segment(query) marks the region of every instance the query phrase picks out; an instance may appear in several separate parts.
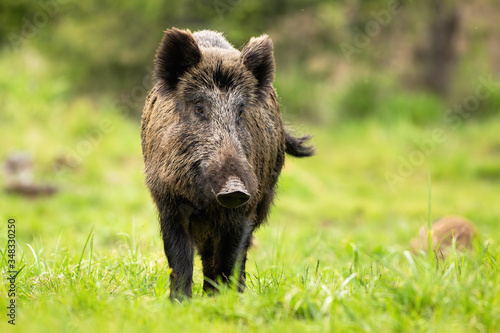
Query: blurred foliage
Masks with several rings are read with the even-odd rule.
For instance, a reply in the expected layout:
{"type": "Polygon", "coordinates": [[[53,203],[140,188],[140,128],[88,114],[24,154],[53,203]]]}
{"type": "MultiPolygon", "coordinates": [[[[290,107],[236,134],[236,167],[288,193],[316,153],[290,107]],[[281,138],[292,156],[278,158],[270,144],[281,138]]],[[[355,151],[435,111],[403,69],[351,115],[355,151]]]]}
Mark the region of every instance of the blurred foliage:
{"type": "Polygon", "coordinates": [[[377,89],[374,83],[370,81],[362,81],[358,82],[355,82],[352,86],[342,98],[339,106],[343,117],[349,119],[355,119],[359,120],[373,114],[377,105],[377,89]]]}
{"type": "MultiPolygon", "coordinates": [[[[139,80],[150,71],[155,50],[165,29],[174,26],[195,30],[211,28],[223,31],[234,44],[239,46],[248,40],[250,36],[263,33],[282,15],[301,6],[299,1],[277,1],[269,3],[236,0],[194,1],[174,1],[170,2],[152,1],[143,2],[134,0],[118,2],[109,0],[101,1],[70,2],[53,0],[47,2],[11,1],[3,2],[0,8],[3,17],[9,18],[0,23],[2,46],[18,48],[27,41],[56,61],[59,66],[64,66],[64,72],[75,80],[74,84],[81,84],[85,90],[93,91],[105,89],[123,88],[139,80]],[[100,84],[94,84],[98,78],[100,84]]],[[[309,6],[315,2],[307,1],[309,6]]]]}
{"type": "MultiPolygon", "coordinates": [[[[434,93],[422,89],[422,74],[426,69],[418,58],[428,48],[434,10],[432,5],[415,1],[277,0],[262,2],[248,0],[150,1],[126,0],[119,2],[110,0],[77,2],[62,0],[37,1],[21,0],[5,0],[0,3],[0,52],[12,49],[18,53],[39,54],[55,82],[61,78],[68,84],[67,95],[75,97],[84,94],[96,97],[111,96],[122,105],[127,104],[127,112],[136,115],[140,114],[145,93],[151,86],[151,75],[155,50],[165,29],[175,26],[192,30],[212,29],[224,32],[230,42],[240,48],[250,37],[266,33],[274,40],[277,65],[276,86],[286,113],[315,121],[356,119],[399,111],[381,111],[393,107],[399,108],[403,99],[416,101],[417,106],[408,108],[418,113],[408,118],[421,122],[426,116],[431,121],[444,111],[443,105],[452,105],[474,90],[471,73],[499,77],[500,69],[495,60],[500,56],[500,45],[494,38],[500,31],[495,19],[500,10],[497,1],[457,2],[454,6],[459,9],[461,23],[458,36],[453,42],[458,61],[451,74],[449,96],[433,97],[434,93]],[[405,97],[390,96],[390,92],[397,92],[405,97]]],[[[485,116],[497,112],[499,107],[498,93],[492,93],[492,97],[482,104],[480,115],[485,116]]],[[[450,6],[450,1],[442,0],[437,2],[450,6]]]]}

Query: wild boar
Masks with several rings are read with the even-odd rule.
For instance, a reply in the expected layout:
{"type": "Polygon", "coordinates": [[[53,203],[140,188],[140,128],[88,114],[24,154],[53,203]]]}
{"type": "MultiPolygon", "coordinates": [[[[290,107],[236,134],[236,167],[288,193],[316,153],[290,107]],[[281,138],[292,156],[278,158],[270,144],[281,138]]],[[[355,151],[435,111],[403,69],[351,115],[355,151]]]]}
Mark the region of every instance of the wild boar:
{"type": "Polygon", "coordinates": [[[228,282],[235,269],[239,269],[239,290],[243,291],[245,283],[245,263],[253,232],[265,220],[274,196],[277,181],[284,163],[285,153],[300,157],[313,156],[313,147],[307,145],[308,136],[296,138],[285,131],[273,83],[275,67],[272,41],[265,35],[253,39],[239,52],[219,33],[205,30],[194,33],[174,28],[166,31],[156,54],[154,71],[155,85],[146,99],[142,117],[141,139],[145,168],[146,183],[158,210],[165,253],[171,270],[170,298],[174,299],[191,298],[194,249],[201,255],[204,278],[203,290],[213,292],[219,282],[228,282]]]}

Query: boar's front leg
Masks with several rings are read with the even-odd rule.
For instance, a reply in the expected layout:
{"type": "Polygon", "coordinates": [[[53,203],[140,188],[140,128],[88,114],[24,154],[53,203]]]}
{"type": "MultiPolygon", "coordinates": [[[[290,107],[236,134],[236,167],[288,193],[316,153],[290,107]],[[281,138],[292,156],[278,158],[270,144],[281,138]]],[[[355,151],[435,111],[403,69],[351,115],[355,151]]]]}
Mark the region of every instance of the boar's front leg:
{"type": "Polygon", "coordinates": [[[247,255],[247,252],[251,242],[251,229],[248,222],[245,222],[244,224],[232,230],[226,230],[220,234],[220,238],[215,250],[214,262],[216,278],[222,280],[223,283],[228,283],[235,268],[239,269],[238,291],[243,292],[245,288],[245,267],[247,255]]]}
{"type": "Polygon", "coordinates": [[[164,245],[164,250],[170,267],[172,271],[170,277],[170,300],[176,299],[181,300],[184,298],[190,298],[192,293],[193,261],[194,254],[193,243],[189,234],[183,224],[183,218],[180,216],[173,217],[166,214],[161,214],[160,218],[161,228],[164,245]]]}

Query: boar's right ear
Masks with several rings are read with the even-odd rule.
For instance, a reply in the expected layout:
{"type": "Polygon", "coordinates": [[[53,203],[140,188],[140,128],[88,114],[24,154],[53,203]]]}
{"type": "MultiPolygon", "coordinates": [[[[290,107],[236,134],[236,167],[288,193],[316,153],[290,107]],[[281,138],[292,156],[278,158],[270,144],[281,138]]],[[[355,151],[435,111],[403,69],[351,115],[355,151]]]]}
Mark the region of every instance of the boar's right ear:
{"type": "Polygon", "coordinates": [[[274,77],[275,64],[274,62],[273,45],[271,40],[267,35],[263,35],[257,38],[252,38],[246,46],[241,50],[241,57],[244,64],[252,73],[258,82],[258,88],[268,86],[272,84],[274,77]]]}
{"type": "Polygon", "coordinates": [[[175,89],[180,78],[187,70],[201,61],[201,52],[193,36],[189,30],[181,30],[173,28],[166,31],[158,49],[156,53],[154,74],[157,81],[164,83],[170,89],[175,89]]]}

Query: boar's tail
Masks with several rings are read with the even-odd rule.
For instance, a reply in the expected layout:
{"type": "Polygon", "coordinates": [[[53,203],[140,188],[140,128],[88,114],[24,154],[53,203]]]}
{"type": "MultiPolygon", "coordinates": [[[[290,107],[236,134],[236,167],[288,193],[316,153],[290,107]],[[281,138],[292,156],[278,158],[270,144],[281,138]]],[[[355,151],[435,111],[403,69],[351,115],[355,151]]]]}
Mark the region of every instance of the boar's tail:
{"type": "Polygon", "coordinates": [[[298,157],[306,157],[314,155],[314,146],[310,145],[303,145],[312,137],[308,136],[304,136],[299,138],[293,136],[287,132],[285,132],[286,153],[293,156],[298,157]]]}

